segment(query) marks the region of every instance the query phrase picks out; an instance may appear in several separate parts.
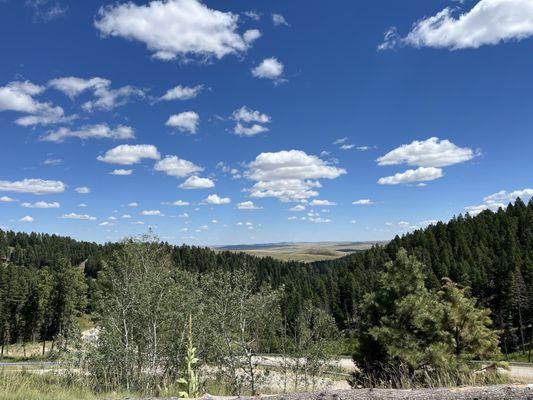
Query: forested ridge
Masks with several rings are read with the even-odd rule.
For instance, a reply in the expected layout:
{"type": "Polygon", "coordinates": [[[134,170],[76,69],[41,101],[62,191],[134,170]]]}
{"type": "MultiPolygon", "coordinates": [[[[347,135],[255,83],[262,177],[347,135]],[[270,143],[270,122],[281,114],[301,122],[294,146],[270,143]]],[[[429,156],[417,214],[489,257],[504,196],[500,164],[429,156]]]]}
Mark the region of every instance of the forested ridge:
{"type": "MultiPolygon", "coordinates": [[[[515,203],[495,212],[487,210],[474,217],[461,215],[445,223],[441,222],[394,239],[386,245],[349,255],[339,259],[308,264],[281,261],[225,251],[220,252],[205,248],[164,244],[175,267],[199,273],[246,268],[253,272],[259,284],[267,284],[274,288],[284,287],[282,311],[287,320],[293,320],[308,301],[332,314],[341,329],[356,329],[360,320],[359,305],[365,293],[375,290],[378,276],[388,261],[393,260],[401,247],[423,263],[427,288],[432,290],[441,287],[441,278],[448,277],[462,286],[470,286],[480,306],[490,308],[495,327],[503,332],[502,338],[510,348],[518,348],[524,340],[525,326],[533,321],[533,200],[526,204],[518,198],[515,203]]],[[[29,336],[51,337],[62,330],[49,319],[66,324],[61,313],[74,302],[86,312],[92,312],[92,288],[104,261],[109,260],[115,250],[121,248],[121,243],[108,243],[101,245],[48,234],[4,232],[0,230],[0,306],[2,310],[2,342],[20,340],[19,334],[28,336],[28,323],[35,323],[35,331],[30,330],[29,336]],[[70,268],[85,275],[85,282],[79,283],[79,276],[72,272],[63,283],[66,293],[57,294],[54,303],[59,309],[51,316],[47,316],[38,300],[43,281],[58,286],[57,280],[70,268]],[[38,321],[25,321],[36,314],[38,310],[48,320],[47,326],[37,331],[38,321]],[[87,291],[87,302],[71,290],[87,291]]]]}

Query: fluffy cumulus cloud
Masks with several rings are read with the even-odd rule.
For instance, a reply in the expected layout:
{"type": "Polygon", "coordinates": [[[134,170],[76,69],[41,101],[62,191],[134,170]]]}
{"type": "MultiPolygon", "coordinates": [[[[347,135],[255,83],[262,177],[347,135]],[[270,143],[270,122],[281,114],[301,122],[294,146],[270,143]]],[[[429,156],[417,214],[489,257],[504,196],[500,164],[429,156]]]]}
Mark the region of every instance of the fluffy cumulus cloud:
{"type": "Polygon", "coordinates": [[[74,130],[64,127],[58,129],[54,131],[49,132],[41,137],[41,141],[46,141],[60,143],[69,138],[90,139],[102,139],[123,140],[134,139],[135,137],[133,128],[129,126],[119,125],[115,128],[110,127],[104,123],[105,124],[90,125],[79,128],[81,129],[74,130]]]}
{"type": "Polygon", "coordinates": [[[254,161],[249,164],[246,173],[247,178],[257,182],[249,190],[251,196],[257,198],[274,197],[284,201],[299,201],[318,196],[316,189],[322,187],[318,179],[335,179],[347,172],[343,169],[331,165],[314,155],[309,155],[302,151],[296,150],[285,151],[262,153],[258,155],[254,161]]]}
{"type": "Polygon", "coordinates": [[[104,37],[111,36],[124,38],[143,42],[152,53],[154,58],[167,61],[190,56],[203,59],[215,57],[219,59],[230,54],[239,54],[245,52],[254,40],[258,38],[259,34],[257,30],[246,31],[242,34],[238,32],[238,16],[232,13],[211,9],[199,0],[168,0],[158,1],[154,0],[144,5],[138,5],[131,2],[112,5],[101,8],[94,25],[104,37]]]}
{"type": "Polygon", "coordinates": [[[25,216],[21,218],[20,217],[19,222],[23,222],[26,223],[33,222],[34,220],[34,218],[30,216],[25,216]]]}
{"type": "Polygon", "coordinates": [[[141,215],[146,216],[164,216],[164,214],[159,210],[143,210],[142,212],[141,210],[141,215]]]}
{"type": "Polygon", "coordinates": [[[190,176],[186,181],[182,183],[179,187],[183,189],[203,189],[212,188],[216,185],[214,183],[211,179],[207,178],[204,178],[196,176],[190,176]]]}
{"type": "Polygon", "coordinates": [[[48,82],[48,86],[60,91],[73,99],[79,95],[87,91],[91,91],[94,97],[93,99],[86,102],[82,105],[83,110],[90,112],[97,110],[101,110],[108,111],[125,104],[134,98],[143,98],[145,95],[144,91],[133,86],[125,86],[115,89],[111,88],[111,80],[98,77],[88,79],[72,77],[63,77],[54,79],[48,82]]]}
{"type": "Polygon", "coordinates": [[[455,8],[448,7],[432,16],[420,20],[414,24],[411,30],[405,37],[401,37],[393,27],[385,33],[385,40],[377,49],[384,50],[401,45],[413,46],[418,48],[422,47],[443,48],[454,50],[473,48],[477,48],[484,45],[493,45],[512,40],[518,41],[533,36],[533,2],[529,0],[479,0],[470,10],[462,12],[455,8]]]}
{"type": "Polygon", "coordinates": [[[88,90],[94,90],[98,88],[107,87],[111,85],[111,81],[103,78],[97,77],[87,79],[76,77],[64,77],[53,79],[48,82],[48,86],[60,91],[68,96],[68,97],[73,98],[88,90]]]}
{"type": "Polygon", "coordinates": [[[199,122],[199,116],[196,112],[192,111],[186,111],[178,114],[171,115],[167,121],[166,126],[176,128],[182,132],[186,132],[192,134],[196,134],[199,122]]]}
{"type": "Polygon", "coordinates": [[[71,117],[66,117],[62,108],[54,105],[49,102],[40,102],[33,97],[40,95],[45,90],[44,86],[36,85],[28,81],[15,81],[7,84],[6,86],[0,87],[0,111],[12,111],[20,113],[28,114],[17,119],[15,122],[21,126],[44,125],[66,122],[72,119],[71,117]]]}
{"type": "Polygon", "coordinates": [[[251,201],[246,201],[239,203],[237,206],[238,209],[243,210],[257,210],[263,208],[256,205],[251,201]]]}
{"type": "Polygon", "coordinates": [[[128,176],[132,174],[133,172],[133,170],[129,169],[116,169],[109,173],[112,175],[119,176],[128,176]]]}
{"type": "Polygon", "coordinates": [[[287,26],[289,25],[283,15],[275,13],[273,13],[272,16],[272,21],[275,26],[287,26]]]}
{"type": "Polygon", "coordinates": [[[20,181],[0,181],[0,191],[14,192],[19,193],[26,193],[38,195],[54,194],[61,193],[65,191],[66,186],[63,182],[54,180],[32,179],[24,179],[20,181]]]}
{"type": "Polygon", "coordinates": [[[98,156],[97,160],[108,163],[123,165],[131,165],[139,163],[144,159],[160,160],[161,156],[157,149],[154,145],[140,144],[142,145],[121,145],[109,150],[102,156],[98,156]]]}
{"type": "Polygon", "coordinates": [[[271,122],[271,117],[256,110],[252,110],[245,106],[242,107],[234,111],[231,117],[236,123],[234,130],[234,134],[241,136],[253,136],[268,131],[269,129],[263,125],[271,122]]]}
{"type": "Polygon", "coordinates": [[[404,172],[395,174],[396,175],[381,178],[377,181],[381,185],[396,185],[400,184],[420,182],[431,181],[442,177],[443,173],[441,168],[429,167],[420,167],[416,169],[410,169],[404,172]]]}
{"type": "Polygon", "coordinates": [[[192,87],[188,87],[180,85],[168,90],[160,99],[164,101],[181,100],[185,100],[192,99],[198,96],[203,89],[203,85],[199,85],[192,87]]]}
{"type": "Polygon", "coordinates": [[[188,176],[195,173],[203,171],[203,168],[187,160],[181,159],[177,156],[167,156],[156,163],[154,167],[155,171],[160,171],[174,177],[181,178],[188,176]]]}
{"type": "Polygon", "coordinates": [[[370,199],[360,199],[352,202],[353,205],[369,205],[376,204],[370,199]]]}
{"type": "Polygon", "coordinates": [[[490,195],[485,197],[482,204],[471,206],[465,207],[465,211],[472,215],[476,215],[485,210],[488,209],[495,211],[499,208],[505,208],[509,202],[514,202],[518,198],[525,202],[529,201],[533,196],[533,188],[524,188],[526,189],[516,190],[510,192],[503,190],[490,195]]]}
{"type": "Polygon", "coordinates": [[[82,214],[70,213],[69,214],[65,214],[60,217],[63,219],[83,220],[96,220],[96,217],[91,216],[86,214],[82,214]]]}
{"type": "Polygon", "coordinates": [[[209,195],[205,200],[204,198],[204,203],[214,205],[220,205],[229,204],[231,201],[231,199],[227,197],[221,197],[216,194],[211,194],[213,195],[209,195]]]}
{"type": "Polygon", "coordinates": [[[181,200],[176,200],[178,201],[168,202],[164,202],[161,204],[166,205],[167,205],[179,207],[189,206],[190,204],[191,203],[181,200]]]}
{"type": "Polygon", "coordinates": [[[409,144],[404,144],[381,157],[376,160],[379,166],[384,166],[399,165],[404,164],[412,166],[417,166],[420,168],[412,169],[397,174],[379,179],[378,184],[390,184],[394,185],[398,184],[431,181],[439,178],[443,176],[443,172],[441,168],[470,160],[480,154],[467,147],[461,148],[456,145],[447,139],[441,140],[435,137],[420,141],[416,140],[409,144]]]}
{"type": "Polygon", "coordinates": [[[337,203],[327,200],[323,200],[315,199],[308,203],[312,206],[335,206],[336,204],[337,203]]]}
{"type": "Polygon", "coordinates": [[[75,191],[80,194],[89,194],[91,191],[92,190],[88,187],[82,186],[84,187],[79,187],[75,188],[75,191]]]}
{"type": "Polygon", "coordinates": [[[58,208],[60,207],[60,203],[56,202],[52,202],[38,201],[39,202],[31,203],[26,203],[28,202],[21,203],[21,206],[27,208],[37,208],[41,209],[58,208]]]}
{"type": "Polygon", "coordinates": [[[263,60],[262,62],[252,69],[252,75],[257,78],[268,79],[281,82],[284,70],[284,66],[278,59],[274,57],[270,57],[263,60]]]}
{"type": "Polygon", "coordinates": [[[409,144],[405,144],[393,150],[381,157],[377,159],[378,164],[382,166],[406,164],[411,166],[430,167],[444,167],[470,160],[477,155],[472,149],[466,147],[462,148],[447,140],[441,140],[435,137],[422,141],[416,140],[409,144]]]}
{"type": "Polygon", "coordinates": [[[6,203],[13,202],[17,202],[17,200],[8,196],[0,196],[0,202],[4,202],[6,203]]]}

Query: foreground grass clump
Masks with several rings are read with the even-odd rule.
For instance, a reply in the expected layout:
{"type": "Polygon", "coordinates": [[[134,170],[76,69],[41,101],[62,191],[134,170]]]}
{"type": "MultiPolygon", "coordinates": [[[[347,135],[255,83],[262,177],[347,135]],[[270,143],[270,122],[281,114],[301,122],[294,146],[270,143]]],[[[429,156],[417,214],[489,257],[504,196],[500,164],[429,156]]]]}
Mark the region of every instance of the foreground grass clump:
{"type": "Polygon", "coordinates": [[[507,374],[495,370],[486,370],[476,371],[472,370],[444,369],[437,371],[420,371],[414,374],[407,368],[401,366],[384,368],[378,373],[359,375],[356,380],[351,382],[354,387],[394,389],[409,389],[432,388],[494,385],[515,383],[513,379],[507,374]]]}
{"type": "Polygon", "coordinates": [[[111,398],[110,394],[98,396],[93,393],[82,379],[68,374],[22,372],[11,371],[0,371],[0,400],[78,400],[106,398],[111,398]]]}

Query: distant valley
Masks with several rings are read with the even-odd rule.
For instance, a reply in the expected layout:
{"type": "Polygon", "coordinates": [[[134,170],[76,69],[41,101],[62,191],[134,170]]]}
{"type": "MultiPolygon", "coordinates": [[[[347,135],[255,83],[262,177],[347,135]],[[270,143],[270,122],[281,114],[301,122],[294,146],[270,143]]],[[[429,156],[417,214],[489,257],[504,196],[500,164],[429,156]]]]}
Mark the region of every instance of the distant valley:
{"type": "Polygon", "coordinates": [[[245,245],[216,246],[212,248],[217,251],[226,251],[241,252],[260,257],[270,257],[284,261],[291,261],[310,262],[336,259],[355,252],[366,250],[375,245],[385,245],[387,241],[364,241],[362,242],[287,242],[245,245]]]}

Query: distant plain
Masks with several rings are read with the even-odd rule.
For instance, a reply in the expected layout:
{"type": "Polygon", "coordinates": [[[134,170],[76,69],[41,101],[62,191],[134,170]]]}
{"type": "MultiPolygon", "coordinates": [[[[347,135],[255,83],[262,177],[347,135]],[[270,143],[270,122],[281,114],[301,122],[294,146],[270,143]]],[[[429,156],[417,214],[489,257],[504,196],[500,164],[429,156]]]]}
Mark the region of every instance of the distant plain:
{"type": "Polygon", "coordinates": [[[383,245],[387,242],[372,242],[289,242],[262,244],[243,245],[221,246],[213,247],[218,251],[228,251],[241,252],[260,257],[270,257],[284,261],[291,261],[310,262],[336,259],[350,254],[356,252],[366,250],[375,245],[383,245]]]}

